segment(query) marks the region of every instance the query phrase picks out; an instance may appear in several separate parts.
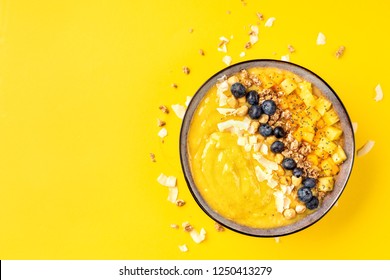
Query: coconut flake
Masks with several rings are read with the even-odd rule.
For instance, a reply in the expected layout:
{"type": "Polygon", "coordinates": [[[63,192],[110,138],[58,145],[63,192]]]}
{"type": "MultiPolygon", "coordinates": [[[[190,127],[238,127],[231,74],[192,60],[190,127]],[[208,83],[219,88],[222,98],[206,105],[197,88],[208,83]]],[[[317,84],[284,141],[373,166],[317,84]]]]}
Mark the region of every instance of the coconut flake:
{"type": "Polygon", "coordinates": [[[252,148],[252,145],[248,143],[248,145],[247,143],[244,147],[244,149],[246,152],[250,152],[252,148]]]}
{"type": "Polygon", "coordinates": [[[259,29],[257,25],[252,25],[250,26],[251,32],[252,33],[258,35],[259,31],[259,29]]]}
{"type": "Polygon", "coordinates": [[[172,105],[171,107],[177,116],[181,119],[183,119],[184,115],[185,115],[186,109],[183,105],[177,104],[172,105]]]}
{"type": "Polygon", "coordinates": [[[276,19],[275,17],[271,17],[266,21],[264,26],[267,27],[272,27],[274,22],[276,19]]]}
{"type": "Polygon", "coordinates": [[[216,110],[221,114],[227,116],[227,115],[231,115],[234,114],[235,110],[236,112],[236,109],[230,108],[217,108],[216,110]]]}
{"type": "Polygon", "coordinates": [[[383,98],[383,92],[380,84],[378,84],[375,88],[376,95],[374,99],[377,102],[382,100],[383,98]]]}
{"type": "Polygon", "coordinates": [[[226,44],[221,45],[223,46],[218,47],[218,49],[217,50],[221,52],[227,53],[227,48],[226,44]]]}
{"type": "Polygon", "coordinates": [[[192,99],[192,97],[190,96],[188,96],[186,97],[185,106],[188,107],[192,99]]]}
{"type": "Polygon", "coordinates": [[[166,186],[169,187],[175,187],[176,185],[177,180],[176,177],[172,176],[168,176],[166,182],[166,186]]]}
{"type": "MultiPolygon", "coordinates": [[[[228,81],[227,83],[226,77],[223,81],[217,84],[216,83],[217,89],[217,95],[219,102],[219,106],[225,106],[227,103],[227,96],[223,93],[228,90],[229,86],[228,81]]],[[[223,76],[221,79],[224,78],[223,76]]]]}
{"type": "Polygon", "coordinates": [[[169,187],[171,188],[176,187],[176,183],[177,181],[176,177],[172,176],[168,176],[162,173],[161,173],[157,179],[158,183],[159,183],[164,186],[169,187]]]}
{"type": "Polygon", "coordinates": [[[246,53],[245,52],[241,52],[239,56],[241,57],[245,57],[246,53]]]}
{"type": "Polygon", "coordinates": [[[185,245],[187,244],[182,244],[184,245],[180,245],[178,246],[180,251],[183,252],[187,252],[188,250],[187,246],[185,245]]]}
{"type": "Polygon", "coordinates": [[[277,191],[273,193],[273,194],[275,198],[275,202],[276,210],[281,213],[284,211],[284,200],[285,196],[281,191],[277,191]]]}
{"type": "Polygon", "coordinates": [[[227,46],[226,46],[229,41],[229,39],[225,38],[227,37],[222,36],[218,39],[220,39],[220,42],[218,47],[218,51],[222,52],[227,53],[227,46]]]}
{"type": "Polygon", "coordinates": [[[225,56],[224,56],[222,60],[225,64],[229,66],[231,64],[232,60],[233,59],[229,56],[227,55],[225,56]]]}
{"type": "Polygon", "coordinates": [[[227,96],[225,94],[221,93],[218,94],[219,102],[219,106],[225,106],[227,103],[227,96]]]}
{"type": "Polygon", "coordinates": [[[290,206],[291,201],[290,198],[286,197],[284,197],[284,204],[283,205],[284,209],[288,209],[290,206]]]}
{"type": "Polygon", "coordinates": [[[219,131],[224,131],[231,128],[236,128],[239,130],[246,130],[249,128],[249,124],[248,123],[244,121],[232,120],[228,120],[224,122],[222,122],[217,124],[219,131]]]}
{"type": "Polygon", "coordinates": [[[272,175],[269,176],[271,177],[269,177],[267,182],[269,187],[273,189],[278,185],[278,183],[274,178],[273,180],[272,175]]]}
{"type": "Polygon", "coordinates": [[[248,141],[248,137],[244,136],[240,136],[239,138],[238,136],[237,145],[242,146],[243,146],[243,147],[249,143],[248,141]]]}
{"type": "Polygon", "coordinates": [[[256,176],[260,183],[261,182],[262,182],[268,179],[268,174],[264,171],[258,166],[256,166],[255,169],[256,176]]]}
{"type": "Polygon", "coordinates": [[[358,129],[358,123],[357,122],[353,122],[352,125],[353,130],[354,134],[356,134],[358,129]]]}
{"type": "Polygon", "coordinates": [[[280,243],[280,237],[276,237],[274,238],[276,243],[280,243]]]}
{"type": "Polygon", "coordinates": [[[290,62],[290,58],[289,54],[285,54],[287,55],[281,56],[281,60],[283,61],[290,62]]]}
{"type": "Polygon", "coordinates": [[[316,40],[317,45],[325,45],[326,43],[326,38],[324,34],[320,32],[319,31],[317,38],[317,42],[316,40]]]}
{"type": "Polygon", "coordinates": [[[268,173],[272,173],[271,172],[274,171],[278,170],[278,164],[275,162],[269,160],[265,158],[259,154],[254,154],[253,157],[256,160],[264,167],[269,171],[268,173]]]}
{"type": "Polygon", "coordinates": [[[250,40],[251,45],[253,45],[258,42],[258,35],[250,35],[249,42],[250,40]]]}
{"type": "Polygon", "coordinates": [[[222,36],[218,39],[222,42],[220,43],[224,42],[225,44],[229,42],[229,39],[225,38],[227,37],[222,36]]]}
{"type": "Polygon", "coordinates": [[[251,144],[252,145],[257,143],[258,139],[258,137],[254,135],[255,136],[249,136],[249,144],[251,144]]]}
{"type": "MultiPolygon", "coordinates": [[[[217,80],[220,84],[221,83],[227,80],[227,76],[225,75],[224,75],[219,78],[217,78],[217,80]]],[[[218,88],[218,85],[217,86],[218,88]]]]}
{"type": "Polygon", "coordinates": [[[261,153],[264,155],[268,155],[268,146],[267,145],[263,143],[260,148],[261,153]]]}
{"type": "Polygon", "coordinates": [[[177,200],[178,194],[178,188],[176,187],[168,187],[169,191],[167,200],[170,202],[175,204],[177,200]]]}
{"type": "Polygon", "coordinates": [[[220,82],[221,83],[216,84],[217,88],[217,91],[221,93],[222,93],[228,90],[229,89],[229,85],[227,80],[226,79],[220,82]]]}
{"type": "Polygon", "coordinates": [[[204,241],[206,236],[206,231],[202,228],[199,234],[194,228],[191,232],[190,230],[190,235],[194,242],[198,244],[204,241]]]}
{"type": "Polygon", "coordinates": [[[357,156],[363,156],[370,152],[373,147],[374,147],[375,141],[371,140],[370,140],[366,142],[361,148],[357,150],[357,156]]]}
{"type": "Polygon", "coordinates": [[[250,26],[251,32],[248,34],[250,35],[249,39],[250,45],[246,48],[248,48],[252,45],[254,45],[257,41],[258,43],[258,36],[259,30],[257,25],[252,25],[250,26]]]}
{"type": "Polygon", "coordinates": [[[167,136],[168,134],[167,129],[166,128],[162,128],[158,133],[158,136],[161,138],[163,138],[167,136]]]}
{"type": "MultiPolygon", "coordinates": [[[[267,185],[271,188],[273,189],[274,188],[278,185],[278,182],[272,178],[272,170],[271,173],[268,173],[263,170],[262,169],[260,166],[255,166],[255,173],[257,178],[259,182],[267,181],[267,185]]],[[[268,169],[267,171],[269,171],[268,169]]]]}

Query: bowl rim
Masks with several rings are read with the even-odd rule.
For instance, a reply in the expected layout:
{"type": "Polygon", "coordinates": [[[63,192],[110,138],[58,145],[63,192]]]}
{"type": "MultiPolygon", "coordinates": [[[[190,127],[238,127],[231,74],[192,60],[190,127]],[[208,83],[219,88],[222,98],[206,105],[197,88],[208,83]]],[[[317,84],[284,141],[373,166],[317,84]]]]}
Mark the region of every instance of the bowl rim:
{"type": "Polygon", "coordinates": [[[335,91],[331,88],[329,84],[314,72],[300,65],[289,62],[271,59],[255,59],[248,60],[231,65],[219,71],[210,77],[196,92],[188,106],[181,126],[179,144],[180,160],[186,183],[193,197],[199,206],[210,218],[224,226],[236,232],[250,236],[261,237],[277,237],[287,235],[298,232],[314,224],[324,217],[335,204],[343,192],[349,179],[351,174],[355,156],[355,139],[352,127],[352,122],[344,105],[335,91]],[[327,195],[319,209],[294,223],[284,226],[272,228],[256,228],[243,225],[228,219],[224,217],[211,208],[200,193],[193,179],[190,166],[188,151],[188,143],[187,138],[193,116],[199,103],[210,88],[216,84],[218,78],[224,75],[228,76],[237,73],[243,69],[249,69],[254,67],[270,67],[282,69],[295,73],[305,80],[310,82],[321,91],[322,95],[326,97],[331,103],[340,118],[341,127],[345,138],[343,148],[347,155],[347,159],[342,165],[336,179],[334,188],[331,193],[327,195]]]}

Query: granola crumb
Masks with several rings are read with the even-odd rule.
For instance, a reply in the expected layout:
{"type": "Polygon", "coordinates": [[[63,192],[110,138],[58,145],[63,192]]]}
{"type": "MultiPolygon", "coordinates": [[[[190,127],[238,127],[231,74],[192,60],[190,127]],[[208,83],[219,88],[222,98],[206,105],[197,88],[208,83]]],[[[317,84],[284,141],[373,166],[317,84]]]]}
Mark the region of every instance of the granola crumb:
{"type": "Polygon", "coordinates": [[[257,11],[256,16],[257,16],[259,20],[263,21],[264,19],[264,17],[262,13],[258,12],[257,11]]]}
{"type": "Polygon", "coordinates": [[[158,127],[162,127],[166,125],[166,122],[160,119],[157,119],[157,125],[158,127]]]}
{"type": "Polygon", "coordinates": [[[246,48],[244,49],[248,49],[251,48],[252,45],[251,42],[247,42],[244,47],[246,48]]]}
{"type": "Polygon", "coordinates": [[[183,228],[185,232],[191,232],[193,229],[192,225],[188,222],[184,222],[182,225],[183,228]]]}
{"type": "Polygon", "coordinates": [[[335,55],[338,60],[342,55],[343,55],[345,50],[345,46],[340,46],[338,50],[336,51],[335,55]]]}
{"type": "Polygon", "coordinates": [[[154,153],[150,153],[150,158],[152,162],[156,162],[155,154],[154,153]]]}
{"type": "Polygon", "coordinates": [[[173,83],[171,84],[172,88],[173,88],[177,89],[178,87],[179,86],[175,83],[173,83]]]}
{"type": "Polygon", "coordinates": [[[199,49],[199,53],[202,57],[203,55],[204,57],[205,53],[203,49],[199,49]]]}
{"type": "Polygon", "coordinates": [[[184,200],[180,199],[176,201],[176,205],[179,207],[181,207],[185,205],[186,204],[184,200]]]}
{"type": "Polygon", "coordinates": [[[230,12],[232,11],[228,10],[225,12],[229,15],[232,13],[230,12]]]}
{"type": "Polygon", "coordinates": [[[182,69],[184,74],[188,75],[190,73],[190,69],[186,66],[185,65],[182,69]]]}
{"type": "Polygon", "coordinates": [[[214,225],[217,232],[223,232],[225,229],[223,226],[218,223],[215,223],[214,225]]]}
{"type": "Polygon", "coordinates": [[[167,106],[163,105],[160,105],[159,108],[163,113],[168,114],[169,114],[169,110],[167,106]]]}
{"type": "Polygon", "coordinates": [[[218,47],[220,48],[227,44],[229,42],[224,39],[223,39],[219,42],[218,47]]]}
{"type": "Polygon", "coordinates": [[[179,229],[179,225],[175,224],[171,224],[170,227],[173,229],[179,229]]]}
{"type": "Polygon", "coordinates": [[[193,33],[194,29],[193,31],[193,28],[190,28],[189,31],[189,33],[193,33]]]}
{"type": "Polygon", "coordinates": [[[291,53],[295,52],[295,48],[291,45],[287,45],[289,46],[287,47],[290,53],[291,53]]]}

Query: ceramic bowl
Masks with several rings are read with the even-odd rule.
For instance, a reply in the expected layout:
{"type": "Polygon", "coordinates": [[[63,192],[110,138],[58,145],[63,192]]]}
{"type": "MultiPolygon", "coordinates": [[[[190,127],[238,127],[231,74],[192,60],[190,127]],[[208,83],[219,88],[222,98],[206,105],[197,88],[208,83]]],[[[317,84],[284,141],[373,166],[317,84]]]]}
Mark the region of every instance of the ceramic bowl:
{"type": "Polygon", "coordinates": [[[350,176],[354,160],[355,143],[353,131],[351,122],[347,112],[342,102],[334,90],[320,77],[311,71],[301,66],[291,63],[277,60],[259,59],[242,62],[228,67],[215,74],[210,78],[201,86],[192,99],[189,105],[183,120],[180,136],[180,156],[182,168],[188,186],[194,198],[202,210],[209,216],[217,222],[226,227],[237,232],[253,236],[264,237],[276,237],[294,233],[311,226],[323,217],[334,205],[342,193],[350,176]],[[213,210],[204,199],[199,191],[197,186],[194,181],[191,171],[188,153],[188,145],[187,138],[194,113],[204,96],[212,86],[216,84],[218,78],[224,75],[229,76],[244,69],[252,68],[254,67],[273,67],[287,70],[300,76],[318,88],[322,93],[332,104],[339,117],[345,140],[343,147],[348,158],[340,167],[340,173],[337,175],[333,191],[326,196],[318,209],[295,223],[285,226],[273,228],[255,228],[242,225],[237,223],[222,216],[213,210]]]}

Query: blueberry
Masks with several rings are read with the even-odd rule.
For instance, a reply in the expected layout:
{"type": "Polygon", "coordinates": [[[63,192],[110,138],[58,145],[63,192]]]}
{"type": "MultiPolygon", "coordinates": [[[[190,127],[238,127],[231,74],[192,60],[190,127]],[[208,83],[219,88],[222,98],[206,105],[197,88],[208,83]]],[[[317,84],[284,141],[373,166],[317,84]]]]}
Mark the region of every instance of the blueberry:
{"type": "Polygon", "coordinates": [[[262,109],[264,113],[270,116],[274,114],[276,111],[277,107],[274,101],[272,100],[265,100],[261,105],[262,109]]]}
{"type": "Polygon", "coordinates": [[[316,185],[316,179],[307,177],[308,178],[305,178],[302,182],[303,186],[309,188],[314,188],[316,185]]]}
{"type": "MultiPolygon", "coordinates": [[[[301,187],[298,191],[297,193],[299,200],[305,203],[310,202],[313,197],[312,193],[310,189],[305,187],[301,187]]],[[[306,206],[307,208],[307,205],[306,206]]]]}
{"type": "Polygon", "coordinates": [[[277,126],[276,128],[275,126],[274,133],[275,137],[277,138],[281,138],[285,137],[286,134],[284,130],[281,126],[277,126]]]}
{"type": "Polygon", "coordinates": [[[245,96],[246,94],[246,90],[243,84],[237,82],[237,83],[232,84],[231,89],[231,91],[234,97],[236,98],[240,98],[245,96]]]}
{"type": "Polygon", "coordinates": [[[252,90],[248,92],[247,95],[246,99],[249,104],[252,105],[258,105],[259,103],[259,95],[257,91],[253,90],[252,90]]]}
{"type": "Polygon", "coordinates": [[[284,158],[282,162],[282,167],[287,170],[291,170],[295,169],[297,164],[296,163],[294,160],[295,159],[289,158],[284,158]]]}
{"type": "Polygon", "coordinates": [[[307,209],[312,210],[316,209],[316,207],[317,209],[319,205],[319,201],[317,197],[313,196],[310,201],[306,202],[305,204],[307,208],[307,209]]]}
{"type": "Polygon", "coordinates": [[[295,168],[293,171],[293,176],[294,176],[298,178],[300,178],[303,174],[303,169],[301,168],[295,168]]]}
{"type": "Polygon", "coordinates": [[[274,141],[276,142],[273,142],[270,148],[273,153],[281,153],[283,151],[285,146],[283,142],[279,141],[274,141]]]}
{"type": "Polygon", "coordinates": [[[259,128],[259,132],[262,136],[267,137],[272,135],[273,134],[273,130],[271,126],[267,124],[261,124],[259,128]]]}
{"type": "Polygon", "coordinates": [[[249,117],[252,119],[259,119],[262,113],[261,107],[258,105],[253,105],[249,108],[248,113],[249,117]]]}

